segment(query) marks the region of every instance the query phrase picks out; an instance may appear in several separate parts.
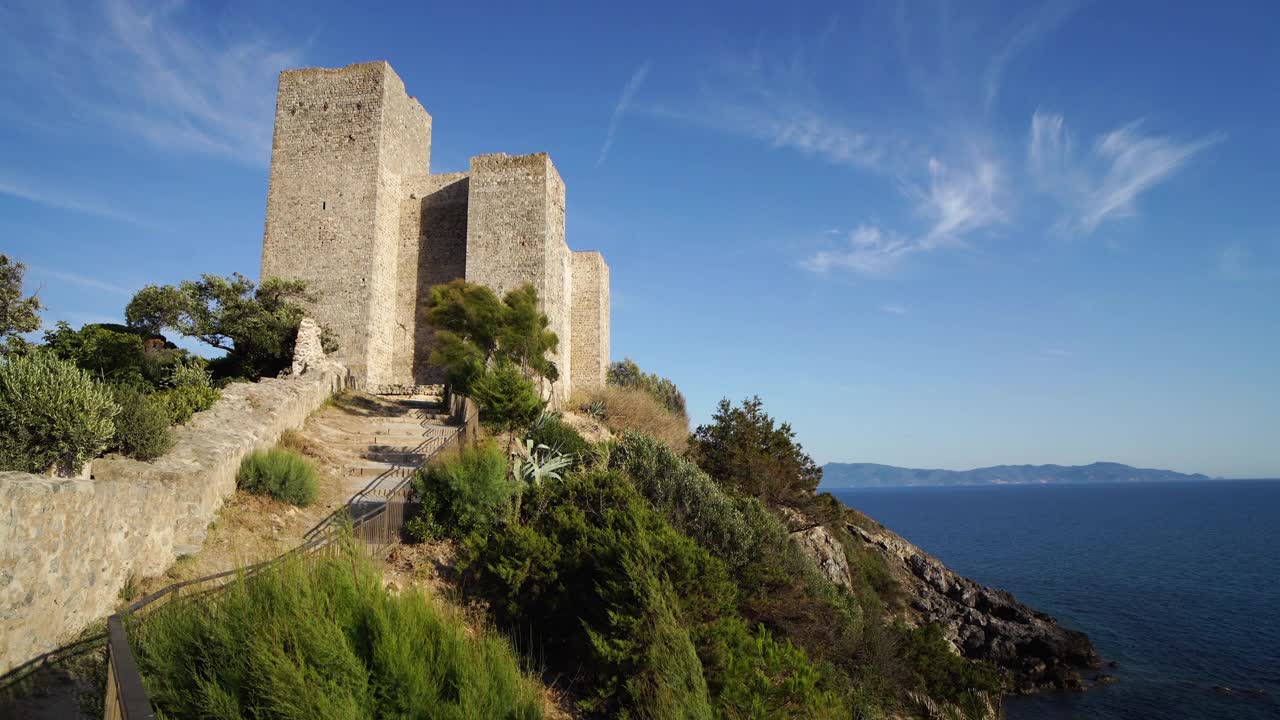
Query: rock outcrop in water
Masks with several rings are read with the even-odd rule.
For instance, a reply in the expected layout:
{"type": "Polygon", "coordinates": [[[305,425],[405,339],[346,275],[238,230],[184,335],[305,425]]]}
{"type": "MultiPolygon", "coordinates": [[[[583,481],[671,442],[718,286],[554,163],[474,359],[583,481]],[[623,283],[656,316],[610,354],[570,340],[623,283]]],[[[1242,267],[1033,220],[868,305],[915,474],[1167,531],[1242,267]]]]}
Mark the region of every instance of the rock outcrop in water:
{"type": "Polygon", "coordinates": [[[850,523],[846,525],[853,537],[876,549],[885,557],[907,594],[909,609],[919,623],[939,623],[950,641],[963,656],[976,660],[988,660],[1012,672],[1014,693],[1031,693],[1043,689],[1082,689],[1110,679],[1098,671],[1102,664],[1099,655],[1086,634],[1062,627],[1054,618],[1020,603],[1008,592],[985,587],[952,571],[941,562],[894,533],[870,523],[850,523]]]}

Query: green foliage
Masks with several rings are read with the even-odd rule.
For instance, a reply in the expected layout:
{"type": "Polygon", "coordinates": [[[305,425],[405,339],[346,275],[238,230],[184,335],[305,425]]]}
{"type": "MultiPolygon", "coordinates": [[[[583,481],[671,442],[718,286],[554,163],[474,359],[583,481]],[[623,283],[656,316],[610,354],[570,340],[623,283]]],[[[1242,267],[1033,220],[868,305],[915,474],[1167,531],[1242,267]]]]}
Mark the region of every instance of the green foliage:
{"type": "Polygon", "coordinates": [[[44,332],[44,338],[47,348],[63,359],[73,362],[97,379],[114,384],[144,385],[143,363],[144,347],[143,338],[136,333],[118,331],[107,325],[86,324],[79,330],[73,330],[66,321],[57,321],[55,329],[44,332]]]}
{"type": "Polygon", "coordinates": [[[528,484],[538,485],[547,480],[562,481],[561,471],[574,465],[574,458],[559,452],[545,445],[536,445],[533,440],[526,440],[517,444],[518,451],[514,454],[514,475],[520,480],[528,484]]]}
{"type": "Polygon", "coordinates": [[[666,522],[619,472],[595,471],[526,489],[517,520],[498,532],[473,534],[466,539],[459,560],[468,581],[488,602],[500,626],[534,632],[538,654],[554,667],[579,674],[587,691],[580,705],[590,712],[619,717],[712,717],[712,709],[722,717],[848,717],[848,712],[804,653],[765,634],[753,635],[735,609],[737,590],[724,564],[666,522]]]}
{"type": "Polygon", "coordinates": [[[412,485],[422,508],[421,513],[410,528],[410,534],[421,540],[445,536],[460,538],[474,531],[487,531],[508,520],[512,512],[512,501],[520,488],[509,476],[506,456],[496,444],[489,443],[479,446],[463,448],[460,452],[430,466],[415,475],[412,485]]]}
{"type": "Polygon", "coordinates": [[[166,381],[167,386],[175,388],[192,387],[213,388],[212,375],[208,368],[208,363],[202,358],[191,356],[183,358],[174,364],[166,381]]]}
{"type": "Polygon", "coordinates": [[[614,362],[607,369],[607,384],[644,390],[673,413],[687,420],[686,400],[673,381],[653,373],[645,373],[630,357],[623,360],[614,362]]]}
{"type": "Polygon", "coordinates": [[[315,500],[319,490],[317,470],[313,463],[295,452],[278,448],[263,451],[256,451],[245,457],[237,473],[237,484],[240,489],[257,494],[264,494],[298,506],[306,506],[315,500]]]}
{"type": "Polygon", "coordinates": [[[495,431],[513,431],[527,427],[539,417],[545,405],[532,381],[516,366],[506,361],[501,361],[483,372],[470,386],[470,395],[480,407],[480,421],[495,431]]]}
{"type": "Polygon", "coordinates": [[[162,405],[171,424],[181,424],[186,422],[197,412],[209,409],[220,397],[220,392],[216,389],[208,386],[188,385],[183,385],[153,394],[153,398],[162,405]]]}
{"type": "Polygon", "coordinates": [[[678,529],[684,532],[733,569],[742,567],[754,556],[762,539],[763,527],[771,520],[763,516],[764,511],[757,500],[727,495],[707,474],[663,444],[644,434],[627,431],[615,447],[609,458],[609,467],[627,473],[643,496],[678,529]]]}
{"type": "Polygon", "coordinates": [[[903,640],[903,656],[913,675],[915,687],[936,700],[953,703],[963,703],[967,695],[973,692],[983,692],[998,697],[1005,683],[1001,670],[990,663],[969,661],[957,655],[951,650],[939,625],[932,624],[913,629],[898,628],[903,640]]]}
{"type": "Polygon", "coordinates": [[[445,369],[448,380],[458,391],[473,395],[473,385],[494,365],[510,365],[554,383],[559,377],[557,367],[545,356],[558,348],[558,338],[549,328],[549,318],[539,310],[537,292],[530,283],[509,292],[501,302],[489,288],[459,279],[432,289],[426,305],[426,319],[436,330],[436,346],[430,362],[445,369]]]}
{"type": "Polygon", "coordinates": [[[119,410],[106,388],[94,382],[88,373],[46,351],[42,350],[19,356],[12,355],[0,360],[0,469],[42,473],[52,470],[65,474],[74,474],[106,448],[116,430],[113,420],[119,410]]]}
{"type": "Polygon", "coordinates": [[[180,367],[203,368],[205,361],[168,343],[162,336],[147,333],[143,330],[115,324],[86,324],[76,331],[63,321],[59,321],[54,329],[46,332],[44,336],[46,347],[63,359],[73,362],[99,380],[118,385],[131,385],[147,391],[169,386],[174,373],[180,367]]]}
{"type": "Polygon", "coordinates": [[[291,359],[298,326],[305,312],[299,303],[315,300],[307,293],[304,281],[268,278],[259,286],[238,274],[225,278],[207,274],[195,281],[183,281],[177,286],[146,286],[136,294],[125,309],[130,327],[156,333],[166,327],[227,352],[226,356],[211,362],[211,368],[217,377],[249,377],[274,376],[287,367],[291,359]]]}
{"type": "Polygon", "coordinates": [[[40,326],[39,312],[44,308],[35,294],[24,298],[22,292],[23,279],[26,267],[23,263],[11,260],[7,255],[0,254],[0,352],[4,352],[18,334],[36,331],[40,326]]]}
{"type": "Polygon", "coordinates": [[[795,440],[795,434],[788,423],[777,424],[764,410],[759,396],[744,400],[740,407],[735,407],[727,400],[721,401],[710,425],[698,426],[690,443],[691,456],[706,473],[734,492],[754,496],[769,504],[797,504],[815,490],[822,477],[822,470],[795,440]]]}
{"type": "Polygon", "coordinates": [[[115,421],[115,432],[110,448],[138,460],[149,461],[159,457],[171,448],[174,441],[169,427],[171,422],[169,407],[163,400],[153,395],[146,394],[134,386],[118,385],[112,387],[113,400],[120,406],[120,412],[115,421]]]}
{"type": "Polygon", "coordinates": [[[411,588],[394,596],[384,589],[379,575],[361,551],[348,547],[339,558],[304,560],[296,557],[198,601],[173,601],[126,626],[147,688],[156,709],[166,717],[235,718],[263,717],[300,720],[324,718],[492,718],[504,720],[535,720],[542,717],[540,694],[521,672],[508,644],[489,633],[474,634],[434,600],[411,588]]]}
{"type": "Polygon", "coordinates": [[[572,427],[564,422],[562,418],[555,414],[545,414],[532,424],[526,437],[537,445],[542,445],[572,458],[575,465],[580,466],[592,453],[591,444],[587,441],[572,427]]]}

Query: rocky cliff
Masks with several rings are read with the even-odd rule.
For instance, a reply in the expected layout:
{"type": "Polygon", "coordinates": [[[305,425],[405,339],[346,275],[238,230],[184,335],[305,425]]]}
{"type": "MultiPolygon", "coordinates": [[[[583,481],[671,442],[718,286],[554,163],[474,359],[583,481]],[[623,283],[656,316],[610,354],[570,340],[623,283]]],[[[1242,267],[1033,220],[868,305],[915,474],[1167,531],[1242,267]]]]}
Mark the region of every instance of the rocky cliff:
{"type": "Polygon", "coordinates": [[[1100,671],[1102,660],[1087,635],[1061,626],[1054,618],[1018,602],[1010,593],[981,585],[950,570],[943,563],[892,532],[850,510],[845,526],[852,537],[881,553],[907,595],[906,620],[922,624],[937,623],[958,652],[969,659],[990,661],[1012,673],[1013,692],[1029,693],[1044,689],[1082,689],[1111,679],[1100,671]]]}

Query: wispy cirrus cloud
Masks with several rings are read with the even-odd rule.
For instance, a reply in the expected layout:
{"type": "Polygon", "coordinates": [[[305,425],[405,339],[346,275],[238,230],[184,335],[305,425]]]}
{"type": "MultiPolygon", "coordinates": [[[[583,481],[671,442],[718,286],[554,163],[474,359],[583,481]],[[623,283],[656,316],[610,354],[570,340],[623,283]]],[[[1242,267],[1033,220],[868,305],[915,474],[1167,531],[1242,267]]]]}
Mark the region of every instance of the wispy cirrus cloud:
{"type": "Polygon", "coordinates": [[[635,70],[624,87],[611,115],[605,139],[602,145],[596,165],[601,166],[606,160],[614,142],[616,133],[622,119],[629,109],[636,95],[650,70],[651,63],[647,60],[635,70]]]}
{"type": "Polygon", "coordinates": [[[888,314],[901,315],[907,314],[908,308],[902,304],[896,303],[884,303],[879,306],[879,310],[888,314]]]}
{"type": "Polygon", "coordinates": [[[81,213],[144,227],[155,227],[154,223],[150,222],[98,200],[83,197],[72,191],[52,188],[30,181],[7,176],[0,171],[0,195],[6,195],[49,207],[81,213]]]}
{"type": "Polygon", "coordinates": [[[1082,4],[1082,0],[1051,0],[1031,10],[1027,19],[1020,24],[1000,50],[994,54],[988,62],[983,75],[984,97],[984,108],[989,111],[999,94],[1006,68],[1018,55],[1026,51],[1072,16],[1082,4]]]}
{"type": "Polygon", "coordinates": [[[8,8],[7,19],[22,14],[29,22],[0,23],[0,64],[31,91],[23,103],[4,103],[3,111],[12,116],[30,114],[33,125],[52,113],[67,130],[81,132],[90,125],[99,133],[103,124],[140,138],[157,148],[219,155],[246,165],[261,166],[269,161],[276,76],[281,69],[301,64],[302,49],[282,44],[254,28],[238,27],[233,36],[211,31],[216,25],[200,15],[210,8],[178,1],[150,7],[130,0],[104,0],[68,5],[58,0],[42,0],[8,8]]]}
{"type": "Polygon", "coordinates": [[[1058,198],[1070,213],[1060,226],[1067,231],[1091,232],[1106,221],[1136,215],[1138,196],[1170,178],[1200,152],[1224,139],[1222,133],[1214,133],[1193,141],[1180,142],[1171,137],[1143,133],[1141,121],[1136,121],[1098,136],[1088,152],[1082,155],[1077,151],[1062,114],[1036,111],[1032,117],[1027,153],[1029,174],[1038,189],[1058,198]]]}
{"type": "Polygon", "coordinates": [[[1007,221],[1008,215],[1003,206],[1004,183],[999,164],[990,158],[978,156],[966,168],[951,167],[935,157],[928,161],[928,185],[924,188],[907,187],[905,194],[914,201],[914,212],[926,221],[927,227],[918,234],[909,236],[873,225],[863,224],[849,233],[845,246],[817,251],[800,263],[804,269],[821,273],[839,269],[865,275],[881,274],[895,267],[909,256],[963,243],[970,234],[1007,221]]]}
{"type": "Polygon", "coordinates": [[[48,267],[40,265],[29,265],[28,268],[32,276],[38,279],[48,279],[59,282],[102,291],[121,296],[130,297],[135,293],[133,289],[92,276],[48,267]]]}

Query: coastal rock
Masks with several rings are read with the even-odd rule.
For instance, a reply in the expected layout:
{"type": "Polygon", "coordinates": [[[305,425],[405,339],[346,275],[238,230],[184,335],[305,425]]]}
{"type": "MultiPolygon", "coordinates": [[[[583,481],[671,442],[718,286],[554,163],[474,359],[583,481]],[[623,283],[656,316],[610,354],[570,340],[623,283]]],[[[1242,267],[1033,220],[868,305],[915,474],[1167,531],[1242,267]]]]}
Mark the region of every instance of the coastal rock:
{"type": "Polygon", "coordinates": [[[806,553],[813,559],[823,576],[830,582],[846,590],[852,591],[853,587],[851,571],[843,547],[837,538],[823,525],[813,523],[796,510],[784,507],[780,509],[793,538],[806,553]]]}
{"type": "Polygon", "coordinates": [[[1081,689],[1111,679],[1096,672],[1102,667],[1102,661],[1088,637],[1082,633],[1062,627],[1054,618],[1020,603],[1007,592],[983,586],[952,571],[935,558],[893,533],[882,529],[869,529],[850,523],[846,526],[852,535],[880,551],[898,576],[908,595],[910,608],[920,623],[937,623],[943,628],[944,634],[962,656],[976,660],[988,660],[1010,671],[1013,677],[1015,692],[1028,693],[1043,689],[1081,689]]]}

